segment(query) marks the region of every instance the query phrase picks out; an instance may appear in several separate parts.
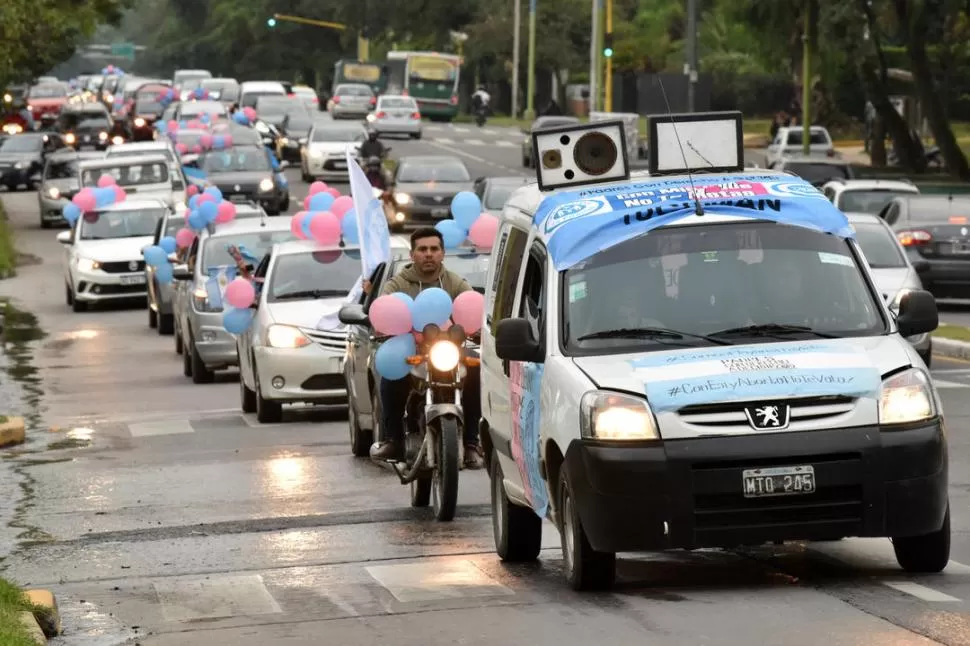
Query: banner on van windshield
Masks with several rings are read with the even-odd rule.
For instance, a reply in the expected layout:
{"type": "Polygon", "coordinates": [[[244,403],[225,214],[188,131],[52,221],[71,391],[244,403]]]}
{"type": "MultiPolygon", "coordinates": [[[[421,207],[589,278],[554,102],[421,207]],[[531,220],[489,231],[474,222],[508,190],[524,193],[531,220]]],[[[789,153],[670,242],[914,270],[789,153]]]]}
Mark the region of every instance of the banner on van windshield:
{"type": "Polygon", "coordinates": [[[695,213],[695,199],[700,202],[705,213],[764,219],[808,228],[852,239],[854,233],[845,215],[812,185],[798,178],[773,175],[721,175],[695,177],[692,184],[688,178],[659,179],[556,193],[545,198],[538,207],[534,221],[540,232],[548,238],[548,250],[558,270],[565,270],[598,252],[695,213]]]}

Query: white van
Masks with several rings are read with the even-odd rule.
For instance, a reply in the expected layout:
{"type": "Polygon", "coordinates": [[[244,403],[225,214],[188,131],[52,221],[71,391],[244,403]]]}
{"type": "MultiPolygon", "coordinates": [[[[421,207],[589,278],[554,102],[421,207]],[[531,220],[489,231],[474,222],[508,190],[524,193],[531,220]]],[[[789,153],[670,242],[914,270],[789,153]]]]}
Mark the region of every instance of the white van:
{"type": "Polygon", "coordinates": [[[493,525],[497,552],[504,561],[530,560],[538,557],[543,518],[549,517],[561,531],[565,578],[575,590],[610,586],[615,579],[615,553],[751,545],[793,540],[827,540],[850,536],[891,537],[901,568],[916,572],[940,572],[948,563],[950,530],[947,484],[947,442],[940,400],[921,358],[903,337],[933,331],[939,322],[932,295],[917,290],[902,298],[897,315],[886,308],[844,214],[806,181],[780,172],[744,170],[740,112],[651,117],[650,172],[630,177],[621,122],[579,125],[533,133],[539,183],[516,189],[506,204],[490,262],[482,337],[482,439],[492,480],[493,525]]]}
{"type": "Polygon", "coordinates": [[[287,92],[282,83],[275,81],[248,81],[242,83],[240,89],[239,105],[241,108],[250,107],[255,108],[257,102],[260,97],[267,96],[287,96],[287,92]]]}
{"type": "Polygon", "coordinates": [[[82,188],[95,188],[101,175],[108,174],[115,178],[116,184],[125,190],[129,197],[143,199],[158,199],[164,202],[170,209],[174,209],[176,204],[185,200],[186,193],[184,179],[181,175],[181,169],[173,171],[167,157],[161,153],[153,154],[122,156],[113,156],[102,159],[81,162],[78,169],[82,188]],[[179,185],[173,183],[177,178],[179,185]]]}

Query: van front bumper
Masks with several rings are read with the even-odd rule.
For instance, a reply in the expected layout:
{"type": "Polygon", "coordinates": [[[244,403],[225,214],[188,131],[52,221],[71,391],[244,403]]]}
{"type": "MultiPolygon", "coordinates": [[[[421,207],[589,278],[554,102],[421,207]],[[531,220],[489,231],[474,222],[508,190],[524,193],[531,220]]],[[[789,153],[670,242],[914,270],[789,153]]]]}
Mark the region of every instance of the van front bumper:
{"type": "Polygon", "coordinates": [[[928,534],[941,528],[947,505],[947,447],[942,419],[902,429],[882,432],[878,426],[818,431],[694,439],[626,446],[586,440],[572,441],[565,456],[574,502],[592,548],[606,552],[645,551],[681,548],[732,547],[788,540],[823,540],[844,537],[898,537],[928,534]],[[743,497],[742,471],[749,468],[812,465],[814,469],[816,491],[810,494],[756,498],[743,497]]]}

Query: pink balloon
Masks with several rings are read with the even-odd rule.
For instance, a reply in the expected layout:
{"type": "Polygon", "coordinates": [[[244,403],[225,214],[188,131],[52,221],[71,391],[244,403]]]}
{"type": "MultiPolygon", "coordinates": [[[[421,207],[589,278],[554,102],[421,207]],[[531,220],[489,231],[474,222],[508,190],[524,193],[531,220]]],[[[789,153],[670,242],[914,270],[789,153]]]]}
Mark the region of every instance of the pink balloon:
{"type": "Polygon", "coordinates": [[[213,143],[213,136],[207,133],[201,136],[200,141],[203,148],[208,149],[212,147],[213,143]]]}
{"type": "Polygon", "coordinates": [[[473,290],[469,290],[460,294],[455,298],[453,306],[452,319],[457,325],[461,325],[467,334],[474,334],[481,328],[484,311],[484,296],[478,292],[473,290]]]}
{"type": "Polygon", "coordinates": [[[231,202],[224,200],[218,203],[218,207],[217,216],[214,223],[220,224],[232,221],[236,216],[236,206],[231,202]]]}
{"type": "Polygon", "coordinates": [[[233,139],[231,135],[227,134],[224,137],[224,148],[228,148],[232,147],[233,143],[233,139]]]}
{"type": "Polygon", "coordinates": [[[314,181],[309,188],[309,196],[312,196],[316,194],[327,190],[328,186],[324,182],[320,181],[314,181]]]}
{"type": "Polygon", "coordinates": [[[369,310],[368,315],[375,331],[383,335],[394,336],[410,332],[413,324],[410,309],[407,303],[402,299],[392,295],[383,295],[374,300],[369,310]]]}
{"type": "Polygon", "coordinates": [[[335,199],[330,208],[330,211],[340,219],[354,206],[353,199],[349,196],[340,196],[335,199]]]}
{"type": "Polygon", "coordinates": [[[339,198],[341,196],[340,191],[332,187],[328,187],[325,192],[329,193],[331,195],[335,198],[339,198]]]}
{"type": "Polygon", "coordinates": [[[331,212],[320,212],[313,215],[309,225],[310,230],[314,240],[318,243],[324,245],[333,245],[339,243],[341,235],[341,224],[339,218],[331,212]]]}
{"type": "Polygon", "coordinates": [[[97,200],[92,189],[90,188],[85,188],[80,191],[72,198],[72,202],[79,207],[82,212],[86,212],[93,211],[97,205],[97,200]]]}
{"type": "Polygon", "coordinates": [[[209,193],[203,193],[198,197],[197,204],[197,208],[206,202],[216,202],[216,198],[209,193]]]}
{"type": "Polygon", "coordinates": [[[125,190],[121,187],[117,185],[114,185],[115,199],[116,203],[124,202],[127,198],[127,194],[125,190]]]}
{"type": "Polygon", "coordinates": [[[171,133],[177,132],[179,127],[179,123],[175,120],[171,120],[167,122],[167,131],[171,133]]]}
{"type": "Polygon", "coordinates": [[[305,234],[304,236],[302,225],[303,221],[308,215],[308,211],[300,211],[291,219],[291,231],[295,237],[302,240],[306,239],[305,234]]]}
{"type": "Polygon", "coordinates": [[[99,178],[96,185],[100,188],[105,188],[111,186],[116,185],[116,180],[112,175],[108,174],[102,174],[99,178]]]}
{"type": "Polygon", "coordinates": [[[312,194],[306,197],[303,202],[303,206],[305,211],[308,211],[310,207],[310,203],[312,196],[312,194]]]}
{"type": "Polygon", "coordinates": [[[195,144],[191,149],[194,154],[200,154],[202,151],[202,146],[199,144],[195,144]]]}
{"type": "Polygon", "coordinates": [[[255,298],[255,291],[251,282],[243,278],[237,278],[228,284],[225,291],[225,301],[231,306],[237,309],[244,309],[249,307],[253,302],[255,298]]]}
{"type": "Polygon", "coordinates": [[[195,130],[203,129],[203,124],[197,119],[192,119],[187,124],[187,128],[195,130]]]}
{"type": "Polygon", "coordinates": [[[257,114],[255,109],[251,107],[246,107],[242,109],[244,114],[250,122],[256,121],[257,114]]]}
{"type": "Polygon", "coordinates": [[[176,148],[177,152],[179,152],[180,155],[184,155],[188,153],[188,146],[184,143],[180,142],[176,144],[176,148]]]}
{"type": "Polygon", "coordinates": [[[186,192],[189,197],[193,196],[200,192],[200,190],[198,186],[194,184],[190,184],[187,188],[186,192]]]}
{"type": "Polygon", "coordinates": [[[474,246],[483,249],[491,249],[496,238],[499,227],[499,220],[493,215],[486,213],[482,213],[474,222],[469,232],[468,237],[474,246]]]}
{"type": "Polygon", "coordinates": [[[175,237],[178,248],[187,248],[191,246],[196,236],[195,232],[188,228],[182,228],[177,232],[175,237]]]}

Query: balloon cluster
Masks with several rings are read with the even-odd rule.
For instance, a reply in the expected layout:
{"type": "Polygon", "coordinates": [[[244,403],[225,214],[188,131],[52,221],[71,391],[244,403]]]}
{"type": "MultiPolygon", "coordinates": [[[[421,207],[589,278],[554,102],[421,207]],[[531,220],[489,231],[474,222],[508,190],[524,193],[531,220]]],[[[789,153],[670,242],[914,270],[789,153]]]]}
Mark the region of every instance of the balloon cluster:
{"type": "Polygon", "coordinates": [[[88,187],[81,190],[67,203],[62,208],[62,216],[72,227],[80,217],[93,213],[97,209],[124,201],[127,195],[123,188],[118,186],[114,177],[104,173],[98,180],[96,188],[88,187]]]}
{"type": "Polygon", "coordinates": [[[304,210],[296,214],[291,221],[291,232],[299,239],[315,241],[322,245],[334,245],[339,243],[342,236],[347,238],[346,229],[353,229],[353,233],[356,238],[356,216],[352,211],[354,202],[351,197],[342,195],[335,189],[318,180],[310,186],[310,191],[304,202],[304,210]],[[354,218],[345,226],[348,216],[354,218]]]}
{"type": "Polygon", "coordinates": [[[125,73],[122,69],[110,64],[101,69],[101,75],[124,75],[125,73]]]}
{"type": "Polygon", "coordinates": [[[188,197],[186,216],[186,227],[177,232],[176,239],[179,248],[189,247],[197,234],[211,224],[223,224],[231,221],[236,217],[237,211],[235,204],[224,199],[220,189],[214,186],[210,186],[200,193],[198,185],[190,184],[186,190],[188,197]]]}
{"type": "Polygon", "coordinates": [[[180,155],[197,154],[210,150],[222,150],[233,147],[233,138],[229,131],[230,127],[228,123],[212,123],[212,116],[208,114],[203,114],[197,119],[177,121],[173,120],[157,122],[155,127],[159,134],[169,137],[180,155]],[[199,139],[198,143],[191,146],[179,140],[180,132],[187,131],[206,131],[199,139]]]}
{"type": "Polygon", "coordinates": [[[223,313],[223,327],[231,334],[241,334],[247,330],[253,318],[253,313],[250,307],[256,299],[255,288],[251,282],[243,278],[236,278],[227,285],[224,294],[224,301],[229,307],[223,313]]]}
{"type": "Polygon", "coordinates": [[[176,252],[177,246],[177,237],[165,236],[159,240],[159,244],[146,247],[143,253],[146,263],[153,268],[156,279],[162,284],[169,284],[173,282],[173,266],[169,259],[169,255],[176,252]]]}
{"type": "Polygon", "coordinates": [[[451,204],[452,219],[439,221],[435,227],[442,234],[444,247],[448,249],[459,247],[467,239],[477,248],[488,250],[493,246],[499,227],[499,220],[493,215],[482,212],[482,203],[476,194],[468,191],[463,191],[456,194],[451,204]]]}
{"type": "Polygon", "coordinates": [[[453,323],[462,327],[466,334],[473,335],[481,329],[484,315],[484,298],[478,291],[470,290],[462,293],[453,301],[445,290],[437,287],[424,290],[414,299],[401,292],[382,296],[374,300],[369,309],[369,320],[377,333],[392,337],[381,345],[375,355],[375,368],[382,377],[389,380],[398,380],[407,376],[411,368],[406,359],[416,352],[417,342],[416,338],[427,325],[435,325],[443,330],[449,328],[453,323]]]}
{"type": "Polygon", "coordinates": [[[257,115],[256,110],[252,107],[244,107],[233,114],[233,119],[238,125],[250,126],[256,121],[257,115]]]}
{"type": "Polygon", "coordinates": [[[174,88],[168,88],[165,92],[161,93],[158,97],[159,102],[163,108],[166,108],[178,98],[178,96],[174,88]]]}

